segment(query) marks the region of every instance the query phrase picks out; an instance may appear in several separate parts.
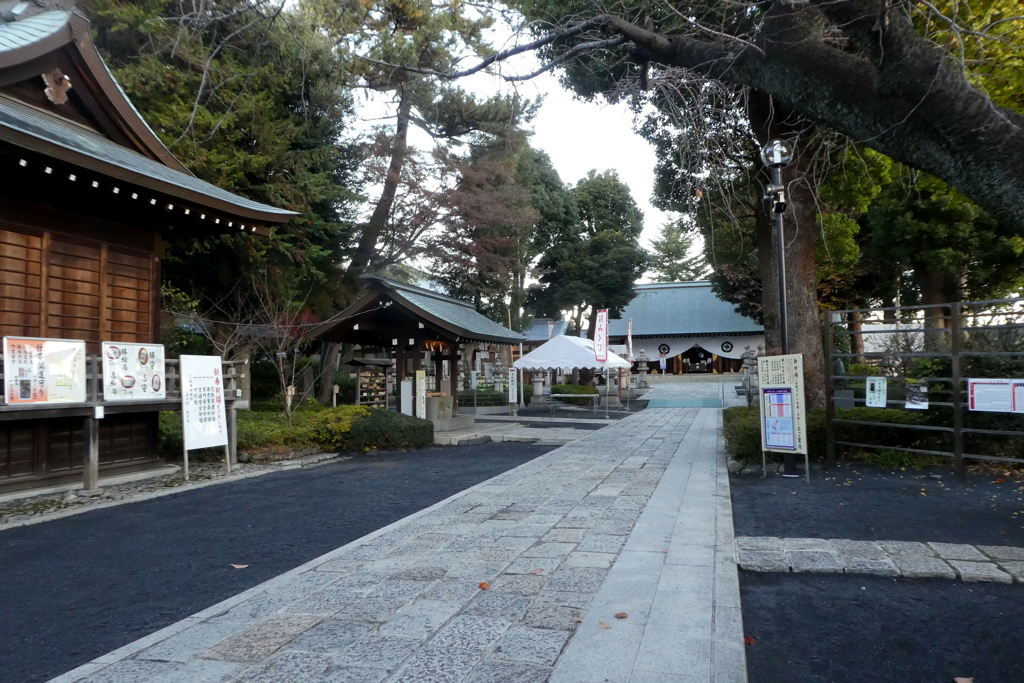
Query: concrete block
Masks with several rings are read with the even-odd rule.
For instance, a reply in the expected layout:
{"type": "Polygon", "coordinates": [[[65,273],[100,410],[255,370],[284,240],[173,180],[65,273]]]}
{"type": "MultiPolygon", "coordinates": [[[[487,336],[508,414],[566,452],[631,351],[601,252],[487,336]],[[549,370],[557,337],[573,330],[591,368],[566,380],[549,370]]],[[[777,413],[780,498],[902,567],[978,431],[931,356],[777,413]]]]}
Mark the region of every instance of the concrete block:
{"type": "Polygon", "coordinates": [[[505,683],[546,683],[551,675],[551,669],[539,667],[521,662],[516,662],[493,660],[484,660],[465,683],[494,683],[498,682],[505,683]]]}
{"type": "Polygon", "coordinates": [[[740,550],[763,551],[781,552],[785,550],[783,539],[775,537],[755,537],[737,536],[735,539],[736,545],[740,550]]]}
{"type": "Polygon", "coordinates": [[[427,681],[434,683],[459,683],[467,677],[483,658],[481,650],[450,647],[439,647],[433,646],[422,648],[414,653],[389,680],[394,683],[423,683],[427,681]]]}
{"type": "Polygon", "coordinates": [[[844,560],[848,560],[851,558],[858,558],[874,560],[883,560],[888,557],[882,550],[877,543],[870,541],[859,541],[844,539],[830,539],[831,544],[844,560]]]}
{"type": "Polygon", "coordinates": [[[561,564],[562,568],[592,567],[606,569],[611,567],[617,556],[609,553],[583,552],[578,551],[570,554],[561,564]]]}
{"type": "Polygon", "coordinates": [[[813,538],[786,538],[782,541],[786,551],[813,551],[829,553],[835,553],[836,550],[827,539],[813,538]]]}
{"type": "Polygon", "coordinates": [[[980,562],[984,562],[989,559],[976,549],[973,545],[965,544],[933,543],[927,543],[942,559],[949,560],[962,560],[980,562]]]}
{"type": "Polygon", "coordinates": [[[494,659],[518,661],[545,667],[552,667],[569,638],[571,634],[565,631],[534,628],[517,626],[510,628],[497,644],[494,649],[493,655],[494,659]]]}
{"type": "Polygon", "coordinates": [[[562,568],[552,573],[544,589],[550,591],[596,593],[607,575],[607,570],[593,567],[562,568]]]}
{"type": "Polygon", "coordinates": [[[488,591],[480,594],[463,609],[465,614],[491,617],[514,622],[519,621],[527,607],[532,602],[532,598],[526,596],[501,594],[488,591]]]}
{"type": "Polygon", "coordinates": [[[437,631],[462,608],[463,603],[459,602],[427,600],[420,599],[413,602],[403,607],[385,624],[379,628],[379,634],[387,636],[399,636],[425,639],[437,631]]]}
{"type": "Polygon", "coordinates": [[[837,553],[831,552],[809,551],[791,551],[787,553],[792,571],[796,573],[842,573],[843,566],[837,553]]]}
{"type": "Polygon", "coordinates": [[[371,633],[357,641],[336,658],[336,662],[339,666],[344,667],[393,670],[424,642],[415,638],[392,637],[371,633]]]}
{"type": "Polygon", "coordinates": [[[929,555],[911,554],[891,555],[892,560],[904,578],[956,578],[956,573],[950,566],[940,559],[929,555]]]}
{"type": "Polygon", "coordinates": [[[429,645],[436,648],[467,649],[475,649],[482,650],[487,649],[494,645],[511,626],[511,621],[489,617],[469,615],[461,615],[452,620],[434,636],[429,645]]]}
{"type": "Polygon", "coordinates": [[[146,683],[161,675],[169,673],[180,667],[178,662],[162,662],[143,660],[122,660],[104,668],[84,679],[81,683],[146,683]]]}
{"type": "Polygon", "coordinates": [[[960,560],[948,560],[949,564],[954,568],[962,580],[966,582],[980,582],[1013,583],[1013,577],[1000,569],[996,564],[989,562],[975,562],[960,560]]]}
{"type": "Polygon", "coordinates": [[[746,550],[740,549],[738,561],[740,568],[747,571],[768,572],[789,572],[789,558],[785,552],[778,551],[746,550]]]}
{"type": "Polygon", "coordinates": [[[999,564],[1000,568],[1011,575],[1016,582],[1020,583],[1024,583],[1024,561],[1000,561],[999,564]]]}
{"type": "Polygon", "coordinates": [[[845,573],[850,574],[860,574],[897,577],[900,573],[893,561],[887,557],[880,559],[876,559],[860,557],[844,557],[840,555],[844,568],[845,573]]]}
{"type": "Polygon", "coordinates": [[[294,650],[310,652],[333,653],[340,653],[368,634],[371,628],[370,624],[363,622],[330,620],[321,623],[298,637],[283,647],[283,650],[294,650]]]}
{"type": "Polygon", "coordinates": [[[935,556],[936,553],[924,544],[916,542],[892,541],[877,541],[877,545],[887,554],[891,556],[904,555],[916,555],[935,556]]]}
{"type": "Polygon", "coordinates": [[[320,617],[308,616],[275,616],[258,623],[238,633],[207,652],[204,658],[240,662],[256,662],[269,656],[299,635],[309,630],[320,621],[320,617]]]}
{"type": "Polygon", "coordinates": [[[305,683],[315,680],[319,681],[321,677],[333,663],[333,658],[326,655],[307,652],[283,652],[260,664],[244,671],[240,677],[248,683],[278,683],[285,680],[291,683],[305,683]]]}
{"type": "Polygon", "coordinates": [[[996,546],[980,545],[976,547],[988,557],[995,560],[1018,561],[1024,562],[1024,548],[1003,546],[996,546]]]}

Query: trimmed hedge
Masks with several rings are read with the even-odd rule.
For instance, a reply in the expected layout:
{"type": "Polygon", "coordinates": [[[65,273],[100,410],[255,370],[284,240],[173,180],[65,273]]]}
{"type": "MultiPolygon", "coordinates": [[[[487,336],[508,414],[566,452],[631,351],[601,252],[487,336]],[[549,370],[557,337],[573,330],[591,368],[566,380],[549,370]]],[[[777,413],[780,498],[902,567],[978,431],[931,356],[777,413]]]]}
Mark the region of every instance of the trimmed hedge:
{"type": "MultiPolygon", "coordinates": [[[[414,418],[382,409],[340,404],[336,409],[317,406],[304,406],[295,410],[292,416],[293,426],[289,427],[282,412],[238,411],[238,449],[239,453],[280,453],[298,449],[315,447],[328,450],[363,451],[375,449],[390,449],[422,447],[433,442],[433,425],[430,421],[414,418]]],[[[160,453],[166,457],[179,458],[183,447],[181,416],[176,412],[162,412],[160,416],[160,453]]],[[[222,447],[189,452],[194,457],[222,458],[222,447]]]]}
{"type": "MultiPolygon", "coordinates": [[[[587,385],[561,384],[552,385],[551,392],[554,394],[568,394],[591,395],[600,393],[597,388],[587,385]]],[[[593,399],[561,399],[568,403],[575,405],[580,405],[589,406],[593,405],[593,399]]]]}
{"type": "MultiPolygon", "coordinates": [[[[946,450],[945,444],[935,442],[945,437],[942,433],[916,431],[906,429],[850,424],[835,424],[836,440],[887,446],[946,450]]],[[[746,462],[760,461],[761,455],[761,439],[758,408],[734,407],[723,410],[723,428],[727,449],[733,458],[746,462]]],[[[926,414],[894,409],[858,407],[851,409],[836,409],[835,415],[837,419],[904,424],[922,424],[926,414]]],[[[825,410],[816,410],[807,412],[807,437],[810,459],[825,460],[826,454],[825,410]]],[[[837,457],[848,457],[861,454],[859,450],[844,446],[837,446],[837,457]]]]}

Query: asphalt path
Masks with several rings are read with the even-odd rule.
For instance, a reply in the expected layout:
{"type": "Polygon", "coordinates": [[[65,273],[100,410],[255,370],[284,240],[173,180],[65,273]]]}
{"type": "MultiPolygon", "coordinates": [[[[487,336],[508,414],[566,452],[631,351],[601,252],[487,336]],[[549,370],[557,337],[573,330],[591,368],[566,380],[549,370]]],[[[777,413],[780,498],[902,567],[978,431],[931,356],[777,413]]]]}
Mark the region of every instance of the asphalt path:
{"type": "Polygon", "coordinates": [[[517,443],[491,443],[472,446],[434,447],[408,452],[379,452],[311,468],[291,470],[95,511],[0,533],[0,643],[0,681],[25,683],[47,680],[247,589],[549,451],[554,447],[517,443]],[[237,570],[230,564],[249,565],[237,570]]]}
{"type": "MultiPolygon", "coordinates": [[[[955,677],[972,678],[979,683],[1018,683],[1024,680],[1019,643],[1010,635],[1024,631],[1024,586],[971,583],[946,579],[897,579],[867,576],[739,572],[749,679],[751,683],[860,683],[864,681],[952,681],[955,677]]],[[[736,535],[948,542],[1024,547],[1024,482],[998,475],[971,475],[966,485],[955,484],[949,469],[889,470],[846,463],[828,474],[815,465],[810,484],[773,475],[764,480],[757,475],[730,476],[736,535]]]]}

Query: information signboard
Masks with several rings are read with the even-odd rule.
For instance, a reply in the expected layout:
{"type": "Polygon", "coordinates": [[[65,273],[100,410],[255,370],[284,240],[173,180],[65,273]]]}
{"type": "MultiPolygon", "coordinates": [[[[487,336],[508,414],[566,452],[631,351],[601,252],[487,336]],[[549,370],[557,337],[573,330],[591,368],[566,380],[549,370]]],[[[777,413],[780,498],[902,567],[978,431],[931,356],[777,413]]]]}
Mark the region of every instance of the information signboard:
{"type": "Polygon", "coordinates": [[[105,401],[151,400],[161,400],[166,397],[164,351],[163,345],[155,344],[133,344],[117,342],[102,342],[103,394],[105,401]]]}
{"type": "Polygon", "coordinates": [[[595,355],[598,362],[606,362],[608,359],[608,333],[609,317],[607,309],[599,309],[596,314],[597,316],[595,329],[594,342],[595,355]]]}
{"type": "Polygon", "coordinates": [[[806,423],[803,383],[802,356],[798,354],[777,356],[758,357],[758,364],[761,419],[762,450],[807,454],[806,423]]]}
{"type": "Polygon", "coordinates": [[[869,377],[866,381],[866,392],[865,405],[868,407],[874,407],[883,408],[887,407],[887,382],[886,378],[880,377],[869,377]]]}
{"type": "Polygon", "coordinates": [[[3,360],[6,403],[11,405],[36,404],[84,403],[86,399],[86,347],[84,341],[76,340],[18,337],[3,337],[3,360]]]}
{"type": "Polygon", "coordinates": [[[228,440],[222,371],[222,359],[217,356],[205,356],[184,355],[180,356],[182,413],[184,433],[184,447],[186,451],[195,449],[228,445],[228,440]]]}
{"type": "Polygon", "coordinates": [[[968,379],[968,406],[971,411],[1011,413],[1024,413],[1024,379],[989,379],[968,379]]]}
{"type": "Polygon", "coordinates": [[[512,368],[508,370],[508,402],[511,404],[518,404],[519,400],[518,395],[518,370],[512,368]]]}
{"type": "Polygon", "coordinates": [[[426,418],[426,374],[425,370],[415,370],[415,416],[421,418],[426,418]]]}

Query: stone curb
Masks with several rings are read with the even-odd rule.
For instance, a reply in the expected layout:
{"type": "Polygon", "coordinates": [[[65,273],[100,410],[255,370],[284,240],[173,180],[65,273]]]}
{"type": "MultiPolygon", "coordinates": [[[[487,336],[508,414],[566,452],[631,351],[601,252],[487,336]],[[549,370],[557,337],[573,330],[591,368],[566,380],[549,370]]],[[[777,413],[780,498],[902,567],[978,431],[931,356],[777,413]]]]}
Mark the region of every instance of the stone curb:
{"type": "Polygon", "coordinates": [[[1024,548],[960,544],[883,541],[856,541],[841,539],[758,537],[736,537],[737,563],[742,570],[759,572],[828,573],[860,574],[910,578],[959,578],[966,582],[1024,583],[1024,548]]]}

